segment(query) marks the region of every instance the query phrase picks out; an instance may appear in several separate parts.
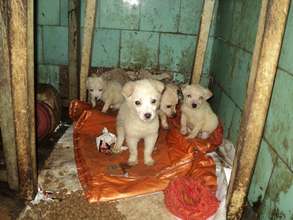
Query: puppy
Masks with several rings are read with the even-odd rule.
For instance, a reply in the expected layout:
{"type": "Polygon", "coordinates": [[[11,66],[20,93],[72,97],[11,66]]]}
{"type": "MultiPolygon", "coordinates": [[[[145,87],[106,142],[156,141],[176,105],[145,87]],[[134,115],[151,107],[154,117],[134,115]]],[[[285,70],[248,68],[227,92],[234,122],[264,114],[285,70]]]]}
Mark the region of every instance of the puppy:
{"type": "Polygon", "coordinates": [[[210,106],[207,101],[212,95],[211,91],[203,87],[198,84],[194,85],[187,85],[182,88],[182,92],[184,97],[183,102],[181,109],[182,114],[181,117],[181,133],[184,135],[188,134],[187,138],[194,138],[198,136],[203,139],[208,138],[211,133],[217,128],[218,124],[218,119],[216,115],[212,110],[210,106]]]}
{"type": "Polygon", "coordinates": [[[161,124],[164,129],[168,129],[169,128],[167,120],[167,117],[172,118],[174,118],[176,115],[176,107],[178,103],[179,99],[178,94],[178,88],[176,85],[172,84],[167,84],[161,98],[160,108],[159,111],[159,115],[161,120],[161,124]]]}
{"type": "Polygon", "coordinates": [[[125,138],[130,151],[130,155],[127,163],[132,166],[138,164],[137,153],[137,145],[140,139],[144,139],[144,163],[149,166],[153,165],[154,161],[152,158],[152,153],[158,136],[159,122],[158,114],[157,113],[159,106],[161,95],[164,88],[164,84],[156,80],[144,79],[143,80],[133,81],[126,83],[122,90],[122,93],[125,98],[125,100],[121,106],[117,118],[117,141],[113,152],[120,152],[125,138]]]}
{"type": "Polygon", "coordinates": [[[156,74],[144,69],[142,69],[138,71],[127,71],[126,73],[129,79],[132,80],[149,79],[157,80],[161,81],[165,80],[171,80],[172,78],[171,73],[167,72],[160,73],[156,74]]]}
{"type": "Polygon", "coordinates": [[[122,69],[118,68],[114,68],[114,69],[107,71],[101,74],[102,79],[109,81],[115,81],[119,83],[123,86],[124,84],[130,80],[126,71],[122,69]]]}
{"type": "Polygon", "coordinates": [[[110,107],[115,109],[119,109],[120,106],[124,100],[124,98],[121,93],[122,89],[122,85],[118,82],[113,80],[106,80],[101,76],[99,77],[95,75],[88,77],[87,82],[87,87],[89,94],[89,98],[91,103],[94,108],[96,105],[97,100],[102,100],[104,103],[102,110],[103,113],[107,112],[110,107]]]}

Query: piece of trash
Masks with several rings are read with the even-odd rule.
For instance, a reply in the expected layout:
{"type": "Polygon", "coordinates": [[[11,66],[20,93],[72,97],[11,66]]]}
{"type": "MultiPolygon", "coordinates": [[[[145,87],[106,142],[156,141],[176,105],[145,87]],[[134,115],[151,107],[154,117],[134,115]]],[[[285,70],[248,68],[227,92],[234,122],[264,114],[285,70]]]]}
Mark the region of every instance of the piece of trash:
{"type": "Polygon", "coordinates": [[[113,164],[108,166],[107,168],[109,175],[114,176],[120,176],[129,177],[128,172],[128,170],[132,167],[130,166],[126,163],[120,163],[118,164],[113,164]]]}
{"type": "MultiPolygon", "coordinates": [[[[116,135],[110,132],[109,132],[107,128],[103,128],[102,133],[102,134],[97,137],[96,140],[97,149],[100,153],[101,152],[108,154],[112,154],[113,153],[112,150],[116,142],[116,135]]],[[[122,146],[121,149],[121,151],[127,150],[129,148],[125,146],[122,146]]]]}
{"type": "Polygon", "coordinates": [[[53,196],[53,192],[49,191],[46,191],[42,189],[43,188],[39,186],[38,189],[38,191],[34,199],[34,200],[31,201],[32,204],[35,205],[39,203],[41,201],[47,201],[49,202],[54,201],[53,196]]]}

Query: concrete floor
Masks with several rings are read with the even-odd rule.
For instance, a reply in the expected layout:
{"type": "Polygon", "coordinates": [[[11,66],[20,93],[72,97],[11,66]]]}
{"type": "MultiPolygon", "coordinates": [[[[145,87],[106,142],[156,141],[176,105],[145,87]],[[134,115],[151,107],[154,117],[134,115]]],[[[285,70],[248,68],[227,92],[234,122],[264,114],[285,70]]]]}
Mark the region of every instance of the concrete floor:
{"type": "MultiPolygon", "coordinates": [[[[44,190],[56,192],[65,191],[69,194],[73,192],[82,190],[78,179],[74,156],[74,152],[72,140],[72,134],[73,130],[70,126],[65,133],[55,146],[48,159],[46,160],[42,170],[39,175],[39,184],[44,190]]],[[[169,220],[176,219],[166,208],[164,204],[164,196],[162,192],[158,192],[158,193],[120,200],[115,203],[118,211],[129,220],[134,220],[139,219],[144,220],[152,219],[169,220]]],[[[223,176],[223,170],[220,162],[217,160],[217,174],[223,176]]],[[[224,202],[217,218],[211,218],[214,219],[225,219],[223,216],[223,210],[225,213],[224,202]]],[[[27,207],[22,213],[18,219],[22,219],[25,217],[26,213],[29,208],[27,207]]],[[[224,192],[227,186],[225,181],[220,184],[224,186],[224,192]]],[[[221,194],[217,193],[217,196],[221,196],[223,199],[223,190],[221,194]]],[[[218,178],[222,181],[224,178],[218,178]]]]}

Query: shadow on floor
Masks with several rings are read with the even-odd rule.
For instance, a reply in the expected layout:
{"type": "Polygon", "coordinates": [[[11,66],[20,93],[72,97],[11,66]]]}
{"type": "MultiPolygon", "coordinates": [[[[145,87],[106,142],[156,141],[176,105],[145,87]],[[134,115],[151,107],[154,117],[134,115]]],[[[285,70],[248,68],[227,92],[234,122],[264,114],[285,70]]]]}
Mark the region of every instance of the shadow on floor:
{"type": "MultiPolygon", "coordinates": [[[[17,192],[10,190],[8,184],[5,182],[0,182],[0,220],[16,219],[19,214],[25,206],[25,201],[19,197],[17,192]]],[[[68,124],[71,123],[70,119],[68,118],[67,109],[63,109],[63,115],[62,122],[59,127],[57,131],[37,144],[37,160],[38,170],[42,169],[46,160],[49,156],[52,151],[54,146],[56,143],[64,133],[68,127],[68,124]]],[[[1,143],[0,141],[0,169],[5,169],[5,165],[4,160],[1,143]]]]}

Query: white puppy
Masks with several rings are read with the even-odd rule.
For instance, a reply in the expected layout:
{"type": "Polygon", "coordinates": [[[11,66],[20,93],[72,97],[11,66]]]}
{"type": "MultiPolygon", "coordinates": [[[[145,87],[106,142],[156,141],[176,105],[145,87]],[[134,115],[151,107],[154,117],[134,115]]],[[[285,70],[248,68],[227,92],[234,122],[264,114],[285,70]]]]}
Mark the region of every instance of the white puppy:
{"type": "Polygon", "coordinates": [[[124,98],[121,93],[122,89],[122,87],[120,83],[116,81],[106,80],[102,78],[104,77],[99,77],[95,75],[88,77],[87,82],[87,87],[89,94],[89,98],[91,103],[94,108],[96,105],[97,100],[102,100],[104,103],[103,107],[102,112],[107,112],[110,107],[115,109],[119,109],[120,106],[124,100],[124,98]]]}
{"type": "Polygon", "coordinates": [[[182,115],[181,116],[181,132],[183,135],[188,134],[187,138],[192,138],[199,137],[204,139],[208,138],[211,133],[217,128],[218,124],[218,119],[216,115],[212,110],[209,104],[206,100],[208,100],[212,95],[211,91],[203,87],[198,84],[194,85],[188,85],[183,87],[182,91],[184,98],[181,108],[182,115]]]}
{"type": "Polygon", "coordinates": [[[172,84],[167,84],[161,98],[160,108],[159,115],[161,120],[161,124],[163,128],[167,129],[169,128],[167,120],[167,117],[172,118],[174,118],[176,115],[176,107],[178,103],[179,99],[178,94],[178,88],[176,85],[172,84]]]}
{"type": "Polygon", "coordinates": [[[117,118],[117,142],[113,151],[120,152],[125,138],[130,151],[130,155],[128,161],[128,165],[135,165],[138,163],[137,154],[137,145],[140,139],[144,139],[144,163],[149,166],[153,165],[154,161],[152,158],[152,153],[158,136],[159,122],[157,111],[160,103],[161,94],[164,88],[164,84],[156,80],[145,79],[126,83],[122,90],[125,100],[121,106],[117,118]]]}

